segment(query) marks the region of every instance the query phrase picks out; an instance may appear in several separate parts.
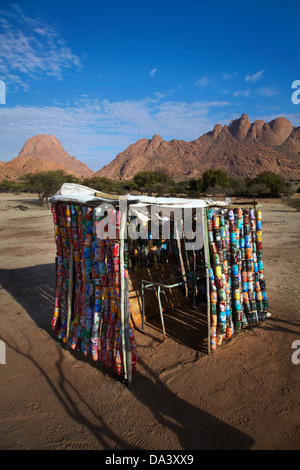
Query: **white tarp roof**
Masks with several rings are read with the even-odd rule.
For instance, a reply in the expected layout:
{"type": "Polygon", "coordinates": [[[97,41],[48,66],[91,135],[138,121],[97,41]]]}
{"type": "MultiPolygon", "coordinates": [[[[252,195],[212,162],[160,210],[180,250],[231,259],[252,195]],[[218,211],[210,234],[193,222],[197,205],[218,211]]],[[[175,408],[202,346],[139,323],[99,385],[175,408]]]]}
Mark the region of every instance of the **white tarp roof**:
{"type": "Polygon", "coordinates": [[[167,208],[196,208],[227,205],[231,204],[230,198],[223,201],[214,201],[211,199],[195,199],[163,197],[154,197],[139,195],[138,196],[129,194],[120,196],[118,195],[111,195],[104,193],[102,193],[92,188],[73,183],[64,183],[54,196],[50,198],[50,202],[70,202],[76,204],[82,204],[95,203],[99,202],[99,206],[104,201],[110,203],[117,201],[121,198],[127,200],[130,205],[131,201],[136,209],[153,205],[158,205],[167,208]]]}

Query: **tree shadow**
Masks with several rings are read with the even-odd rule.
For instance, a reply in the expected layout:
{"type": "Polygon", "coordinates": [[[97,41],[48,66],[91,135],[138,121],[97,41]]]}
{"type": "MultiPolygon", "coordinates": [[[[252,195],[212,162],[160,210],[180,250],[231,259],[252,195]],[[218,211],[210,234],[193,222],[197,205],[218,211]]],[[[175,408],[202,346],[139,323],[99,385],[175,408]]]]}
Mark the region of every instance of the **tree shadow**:
{"type": "Polygon", "coordinates": [[[27,352],[22,351],[5,339],[6,345],[17,353],[24,357],[32,363],[41,374],[57,399],[62,405],[67,415],[73,420],[87,428],[97,441],[103,450],[111,450],[115,449],[124,450],[142,450],[137,445],[132,445],[121,438],[107,426],[103,417],[91,405],[79,391],[70,380],[66,378],[63,365],[63,350],[57,345],[56,350],[58,354],[57,359],[53,365],[56,369],[58,373],[58,380],[53,380],[47,372],[39,363],[37,359],[30,352],[32,348],[29,338],[24,336],[24,340],[22,346],[27,342],[27,352]],[[73,397],[77,397],[75,401],[73,397]]]}
{"type": "Polygon", "coordinates": [[[180,444],[180,448],[187,450],[246,450],[251,449],[255,442],[251,437],[228,424],[204,411],[180,397],[165,384],[151,369],[141,358],[140,360],[141,364],[148,373],[148,376],[142,374],[137,370],[135,384],[131,391],[135,398],[150,409],[154,416],[158,424],[157,432],[159,432],[159,427],[166,428],[178,437],[180,444]]]}
{"type": "MultiPolygon", "coordinates": [[[[153,415],[158,426],[157,430],[162,429],[162,433],[170,432],[177,436],[181,448],[193,450],[210,449],[250,449],[254,442],[252,438],[180,397],[169,388],[144,360],[140,356],[139,361],[145,373],[137,369],[134,374],[134,383],[127,392],[132,395],[132,407],[136,400],[149,409],[153,415]]],[[[30,339],[25,337],[22,346],[22,351],[14,345],[4,339],[8,347],[32,362],[38,371],[42,374],[53,393],[62,405],[66,413],[69,417],[87,428],[97,441],[100,447],[106,450],[118,449],[123,450],[142,450],[140,446],[129,443],[123,439],[106,424],[103,416],[86,399],[75,384],[66,377],[64,370],[64,345],[56,343],[57,357],[53,365],[58,373],[58,378],[53,379],[45,368],[39,363],[38,358],[33,356],[30,339]]],[[[50,334],[51,330],[50,324],[53,313],[55,293],[55,264],[52,263],[19,269],[0,269],[0,283],[26,311],[38,327],[50,334]]],[[[96,363],[79,352],[69,351],[82,361],[91,363],[97,368],[102,369],[100,361],[96,363]]],[[[133,430],[138,436],[139,430],[137,425],[133,430]]]]}
{"type": "Polygon", "coordinates": [[[0,269],[0,283],[5,290],[22,306],[37,325],[40,329],[41,328],[50,334],[51,328],[51,320],[54,312],[55,292],[56,280],[55,263],[48,263],[50,264],[39,265],[17,269],[0,269]]]}

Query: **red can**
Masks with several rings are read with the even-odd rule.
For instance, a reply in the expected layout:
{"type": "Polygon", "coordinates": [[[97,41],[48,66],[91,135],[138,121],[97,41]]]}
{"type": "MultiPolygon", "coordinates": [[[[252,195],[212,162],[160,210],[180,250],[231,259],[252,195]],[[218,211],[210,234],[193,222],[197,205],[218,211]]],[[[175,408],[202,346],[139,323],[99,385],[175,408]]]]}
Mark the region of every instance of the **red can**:
{"type": "Polygon", "coordinates": [[[215,215],[213,217],[213,227],[214,229],[218,229],[219,227],[219,216],[215,215]]]}
{"type": "Polygon", "coordinates": [[[108,319],[108,323],[109,325],[114,326],[116,319],[116,313],[112,312],[110,312],[109,315],[108,319]]]}
{"type": "Polygon", "coordinates": [[[106,365],[108,368],[112,368],[113,366],[113,351],[106,351],[106,365]]]}
{"type": "Polygon", "coordinates": [[[218,251],[218,250],[217,246],[215,242],[211,242],[210,245],[211,252],[212,254],[216,254],[218,251]]]}
{"type": "Polygon", "coordinates": [[[122,215],[121,211],[116,211],[116,227],[120,228],[121,219],[121,215],[122,215]]]}
{"type": "Polygon", "coordinates": [[[77,274],[81,273],[81,263],[75,262],[75,271],[77,274]]]}
{"type": "Polygon", "coordinates": [[[58,276],[62,276],[63,274],[63,266],[62,264],[58,264],[57,267],[57,274],[58,276]]]}
{"type": "Polygon", "coordinates": [[[57,286],[56,291],[56,297],[62,297],[63,291],[61,286],[57,286]]]}
{"type": "Polygon", "coordinates": [[[233,334],[233,330],[232,326],[228,326],[226,330],[226,336],[227,338],[231,338],[233,334]]]}
{"type": "Polygon", "coordinates": [[[99,252],[99,261],[103,262],[104,260],[105,262],[105,256],[106,252],[105,251],[105,247],[100,247],[99,252]]]}
{"type": "Polygon", "coordinates": [[[51,326],[52,330],[55,330],[57,323],[58,319],[57,317],[53,317],[51,322],[51,326]]]}
{"type": "Polygon", "coordinates": [[[93,209],[89,207],[86,210],[86,219],[88,220],[92,220],[93,213],[93,209]]]}
{"type": "Polygon", "coordinates": [[[115,272],[119,272],[120,265],[120,261],[117,257],[116,259],[115,257],[113,265],[114,271],[115,272]]]}
{"type": "Polygon", "coordinates": [[[115,334],[115,330],[114,326],[110,325],[108,325],[107,328],[107,337],[110,338],[114,338],[115,334]]]}
{"type": "Polygon", "coordinates": [[[118,242],[114,242],[112,246],[112,253],[113,257],[118,258],[120,254],[120,243],[118,242]]]}

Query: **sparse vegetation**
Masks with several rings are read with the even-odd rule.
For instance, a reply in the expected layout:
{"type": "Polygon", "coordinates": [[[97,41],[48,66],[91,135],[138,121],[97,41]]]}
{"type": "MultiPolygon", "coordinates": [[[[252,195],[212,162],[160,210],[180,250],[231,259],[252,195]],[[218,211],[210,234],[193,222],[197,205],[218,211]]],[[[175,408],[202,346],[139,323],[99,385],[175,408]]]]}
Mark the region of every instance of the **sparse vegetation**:
{"type": "Polygon", "coordinates": [[[291,197],[297,189],[292,190],[292,185],[281,176],[269,171],[261,173],[253,178],[229,177],[226,171],[218,169],[209,169],[204,172],[199,179],[194,178],[181,181],[175,181],[162,171],[143,171],[136,174],[131,180],[123,181],[115,181],[102,177],[94,177],[81,180],[62,171],[52,171],[36,173],[30,173],[24,176],[17,181],[11,181],[5,180],[0,183],[0,192],[29,192],[38,194],[41,205],[62,186],[63,182],[76,182],[106,193],[124,194],[129,193],[162,196],[198,198],[208,196],[225,196],[249,198],[276,198],[284,196],[290,205],[299,203],[291,197]]]}
{"type": "Polygon", "coordinates": [[[13,181],[3,180],[0,184],[0,192],[11,192],[16,193],[21,192],[25,192],[38,194],[39,200],[41,204],[48,201],[48,198],[58,191],[64,182],[79,182],[80,180],[72,175],[68,175],[62,171],[46,171],[48,172],[29,173],[23,176],[18,181],[13,181]]]}
{"type": "Polygon", "coordinates": [[[298,211],[300,211],[300,197],[297,197],[293,198],[289,197],[284,200],[284,201],[286,205],[295,209],[298,211]]]}

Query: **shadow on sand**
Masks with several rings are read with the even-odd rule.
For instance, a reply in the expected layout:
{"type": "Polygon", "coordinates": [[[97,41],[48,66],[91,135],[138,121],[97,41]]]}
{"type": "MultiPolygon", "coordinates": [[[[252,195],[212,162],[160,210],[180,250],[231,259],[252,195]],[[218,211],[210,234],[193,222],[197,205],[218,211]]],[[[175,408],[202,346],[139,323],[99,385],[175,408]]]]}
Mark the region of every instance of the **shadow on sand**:
{"type": "MultiPolygon", "coordinates": [[[[231,449],[250,449],[254,443],[252,438],[228,424],[202,410],[180,397],[169,388],[144,360],[140,356],[139,361],[147,374],[140,373],[139,369],[135,372],[134,383],[132,387],[125,392],[131,396],[132,406],[146,407],[150,410],[162,438],[161,449],[163,449],[163,436],[171,433],[177,437],[180,449],[190,450],[231,449]]],[[[88,429],[96,439],[100,447],[106,450],[114,449],[127,450],[140,450],[144,447],[131,444],[121,437],[106,424],[103,417],[93,404],[88,402],[87,397],[82,396],[76,385],[66,378],[63,369],[63,351],[64,346],[57,342],[57,359],[53,365],[57,370],[59,378],[54,381],[48,372],[39,363],[39,358],[31,355],[29,347],[27,352],[18,351],[13,345],[7,345],[31,361],[37,369],[44,377],[53,392],[61,403],[68,416],[88,429]],[[74,402],[74,394],[78,398],[74,402]]],[[[50,325],[54,307],[55,287],[55,264],[49,264],[13,270],[0,269],[0,283],[26,311],[36,324],[40,328],[51,334],[50,325]]],[[[138,437],[139,429],[134,423],[127,423],[138,437]]],[[[82,360],[82,355],[78,354],[78,359],[82,360]]],[[[98,369],[98,363],[93,363],[98,369]]]]}

